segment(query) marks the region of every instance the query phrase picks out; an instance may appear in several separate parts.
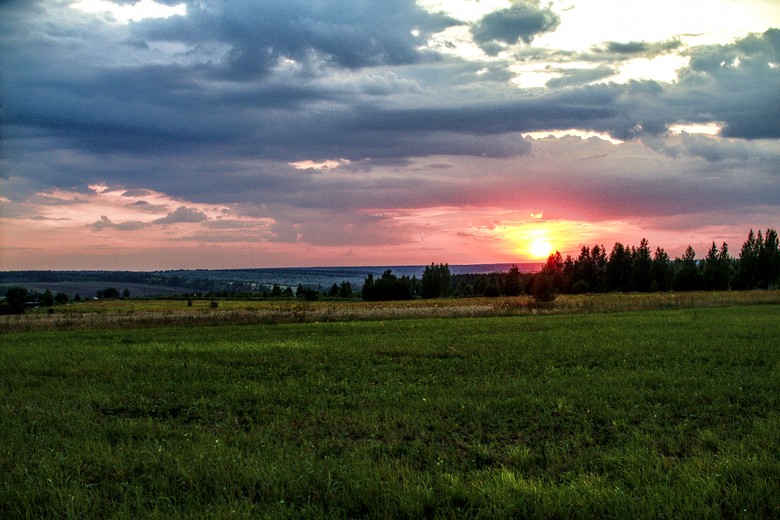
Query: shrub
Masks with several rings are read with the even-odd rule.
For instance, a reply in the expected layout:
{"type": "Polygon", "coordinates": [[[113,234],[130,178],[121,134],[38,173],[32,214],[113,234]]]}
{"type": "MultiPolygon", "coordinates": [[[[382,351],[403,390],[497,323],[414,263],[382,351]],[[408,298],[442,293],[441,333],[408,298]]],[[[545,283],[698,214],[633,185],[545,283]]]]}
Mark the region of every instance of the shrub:
{"type": "Polygon", "coordinates": [[[590,292],[590,287],[589,283],[585,280],[579,280],[573,284],[571,290],[573,294],[581,294],[590,292]]]}
{"type": "Polygon", "coordinates": [[[542,271],[534,277],[531,287],[531,293],[534,299],[538,302],[550,302],[554,300],[557,294],[557,290],[554,277],[550,274],[544,271],[542,271]]]}

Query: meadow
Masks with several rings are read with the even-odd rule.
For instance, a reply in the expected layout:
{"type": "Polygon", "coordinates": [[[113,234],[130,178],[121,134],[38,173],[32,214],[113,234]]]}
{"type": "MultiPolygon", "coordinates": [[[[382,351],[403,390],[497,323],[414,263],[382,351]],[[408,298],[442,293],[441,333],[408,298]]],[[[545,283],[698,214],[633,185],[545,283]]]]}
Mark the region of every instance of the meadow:
{"type": "MultiPolygon", "coordinates": [[[[457,304],[443,300],[420,305],[420,318],[407,306],[377,305],[372,313],[316,321],[314,313],[328,305],[277,309],[277,318],[261,320],[245,303],[220,302],[220,319],[199,324],[165,307],[111,308],[89,312],[61,312],[32,319],[33,326],[7,321],[0,347],[0,517],[102,518],[106,517],[427,518],[768,518],[780,515],[780,305],[718,301],[705,306],[682,302],[642,303],[630,294],[623,301],[574,299],[568,304],[579,312],[564,311],[565,299],[556,300],[556,308],[539,309],[520,303],[491,311],[454,312],[457,304]]],[[[208,317],[209,309],[182,310],[208,317]]]]}
{"type": "Polygon", "coordinates": [[[351,300],[324,300],[311,302],[299,299],[186,299],[144,298],[89,300],[45,309],[32,310],[23,315],[0,315],[0,333],[39,330],[65,330],[89,328],[131,328],[165,326],[186,326],[289,323],[467,317],[495,317],[571,313],[602,313],[649,310],[716,307],[757,304],[780,304],[780,290],[764,291],[622,293],[559,295],[553,303],[538,303],[531,296],[424,299],[397,301],[371,302],[351,300]]]}

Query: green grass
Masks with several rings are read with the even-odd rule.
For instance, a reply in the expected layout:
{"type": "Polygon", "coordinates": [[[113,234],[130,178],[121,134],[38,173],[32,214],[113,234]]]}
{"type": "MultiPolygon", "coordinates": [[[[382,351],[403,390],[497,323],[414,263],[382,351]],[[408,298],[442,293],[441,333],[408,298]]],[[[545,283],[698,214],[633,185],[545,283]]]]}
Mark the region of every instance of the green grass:
{"type": "Polygon", "coordinates": [[[444,319],[406,319],[265,325],[90,329],[4,333],[0,344],[0,517],[211,517],[456,518],[594,518],[767,518],[780,516],[780,306],[762,305],[615,313],[444,319]]]}

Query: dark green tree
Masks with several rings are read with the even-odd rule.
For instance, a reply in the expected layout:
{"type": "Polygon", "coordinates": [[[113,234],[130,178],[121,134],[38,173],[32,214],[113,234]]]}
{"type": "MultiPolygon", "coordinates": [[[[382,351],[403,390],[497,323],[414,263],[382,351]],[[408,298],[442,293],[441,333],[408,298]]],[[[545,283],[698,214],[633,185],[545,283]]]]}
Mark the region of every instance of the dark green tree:
{"type": "Polygon", "coordinates": [[[632,256],[632,269],[631,276],[633,289],[640,292],[648,292],[651,290],[652,278],[652,261],[649,243],[645,237],[640,242],[640,246],[631,250],[632,256]]]}
{"type": "Polygon", "coordinates": [[[68,303],[69,299],[68,295],[66,293],[62,292],[58,292],[54,297],[54,301],[58,304],[63,304],[68,303]]]}
{"type": "Polygon", "coordinates": [[[673,265],[668,255],[660,246],[656,248],[653,258],[651,269],[651,290],[668,292],[672,287],[673,275],[673,265]]]}
{"type": "Polygon", "coordinates": [[[607,274],[608,260],[606,254],[606,248],[602,245],[598,246],[594,246],[591,250],[591,261],[594,267],[594,291],[599,292],[605,292],[609,290],[607,279],[607,274]]]}
{"type": "Polygon", "coordinates": [[[613,291],[617,291],[628,292],[632,290],[631,280],[632,276],[632,258],[630,249],[626,247],[621,243],[617,242],[612,249],[607,266],[607,277],[609,289],[613,291]]]}
{"type": "Polygon", "coordinates": [[[112,287],[101,290],[96,291],[96,297],[99,299],[120,299],[120,294],[119,290],[113,287],[112,287]]]}
{"type": "Polygon", "coordinates": [[[374,279],[373,275],[369,274],[365,280],[362,292],[363,299],[367,301],[394,300],[406,300],[415,298],[415,292],[416,278],[412,279],[405,275],[398,277],[390,270],[386,270],[379,279],[374,279]]]}
{"type": "Polygon", "coordinates": [[[344,298],[351,298],[353,294],[352,288],[350,283],[346,280],[341,283],[339,290],[339,297],[344,298]]]}
{"type": "Polygon", "coordinates": [[[433,263],[430,266],[426,266],[421,279],[422,291],[421,298],[436,298],[449,296],[451,293],[451,274],[448,264],[441,264],[437,265],[433,263]]]}
{"type": "Polygon", "coordinates": [[[531,285],[531,294],[536,302],[551,302],[557,297],[557,289],[554,275],[548,272],[543,271],[536,274],[533,279],[531,285]]]}
{"type": "MultiPolygon", "coordinates": [[[[297,298],[306,300],[307,301],[314,301],[318,300],[320,296],[319,292],[311,288],[303,286],[303,284],[300,284],[294,294],[297,298]]],[[[290,297],[293,297],[292,290],[289,286],[290,292],[290,297]]]]}
{"type": "Polygon", "coordinates": [[[43,294],[40,299],[40,302],[43,306],[48,307],[52,307],[54,304],[54,297],[52,293],[49,289],[46,289],[46,290],[43,294]]]}
{"type": "MultiPolygon", "coordinates": [[[[576,269],[576,263],[574,258],[570,255],[566,255],[563,264],[563,273],[564,285],[563,292],[570,293],[575,292],[574,286],[577,282],[575,275],[576,269]]],[[[588,292],[589,288],[586,290],[579,292],[588,292]]]]}
{"type": "Polygon", "coordinates": [[[725,289],[731,289],[731,285],[735,274],[735,259],[730,256],[727,243],[723,242],[719,251],[718,256],[720,276],[723,285],[725,289]]]}
{"type": "Polygon", "coordinates": [[[522,277],[519,268],[516,264],[513,264],[504,278],[503,289],[503,293],[507,296],[516,296],[520,294],[522,290],[522,277]]]}
{"type": "Polygon", "coordinates": [[[542,270],[544,272],[548,275],[551,276],[554,283],[556,294],[564,292],[566,286],[564,276],[564,259],[559,251],[557,251],[549,256],[542,270]]]}
{"type": "Polygon", "coordinates": [[[761,288],[772,289],[777,287],[780,283],[780,245],[777,232],[771,228],[766,230],[763,242],[759,250],[758,257],[759,284],[761,288]]]}
{"type": "Polygon", "coordinates": [[[559,252],[554,253],[549,256],[541,271],[535,274],[531,282],[531,294],[536,302],[552,302],[560,291],[564,264],[563,260],[559,252]]]}
{"type": "Polygon", "coordinates": [[[363,300],[370,301],[374,300],[375,287],[375,283],[373,274],[369,273],[364,281],[364,283],[361,292],[361,296],[363,300]]]}
{"type": "Polygon", "coordinates": [[[699,266],[696,260],[696,254],[693,248],[689,244],[682,258],[675,260],[675,271],[673,281],[673,289],[676,291],[688,291],[699,290],[702,288],[703,280],[699,266]]]}
{"type": "Polygon", "coordinates": [[[27,289],[21,286],[12,286],[7,289],[5,297],[7,306],[6,312],[10,314],[20,314],[24,312],[26,303],[29,297],[27,289]]]}
{"type": "Polygon", "coordinates": [[[759,229],[758,238],[754,233],[752,229],[750,229],[746,240],[743,244],[741,250],[738,264],[737,285],[738,289],[744,289],[748,290],[756,288],[759,283],[759,257],[760,251],[763,245],[763,238],[759,229]]]}
{"type": "Polygon", "coordinates": [[[571,262],[568,257],[564,265],[564,271],[571,273],[566,277],[571,285],[571,292],[604,292],[608,290],[607,275],[608,262],[604,246],[595,245],[591,248],[587,246],[582,246],[579,256],[571,262]]]}
{"type": "Polygon", "coordinates": [[[703,288],[706,290],[729,290],[733,270],[732,261],[728,254],[728,245],[724,242],[719,250],[713,241],[710,249],[701,263],[701,269],[703,281],[703,288]]]}
{"type": "Polygon", "coordinates": [[[592,292],[595,290],[596,270],[591,253],[590,247],[586,246],[582,246],[578,258],[565,264],[565,269],[571,272],[570,277],[573,281],[572,288],[572,292],[579,293],[592,292]]]}
{"type": "Polygon", "coordinates": [[[550,255],[541,270],[541,271],[535,274],[531,282],[531,294],[536,302],[550,302],[554,300],[558,293],[560,293],[563,285],[564,261],[559,251],[554,252],[556,253],[550,255]]]}
{"type": "Polygon", "coordinates": [[[475,295],[474,285],[470,283],[466,280],[462,278],[458,280],[456,287],[454,291],[454,295],[460,297],[470,297],[475,295]]]}

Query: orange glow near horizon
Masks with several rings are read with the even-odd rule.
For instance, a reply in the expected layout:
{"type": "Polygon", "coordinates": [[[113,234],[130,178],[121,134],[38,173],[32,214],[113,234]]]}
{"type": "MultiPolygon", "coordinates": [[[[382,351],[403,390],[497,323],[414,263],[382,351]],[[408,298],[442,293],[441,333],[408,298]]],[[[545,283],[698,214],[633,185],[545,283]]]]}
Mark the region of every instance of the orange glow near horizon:
{"type": "Polygon", "coordinates": [[[88,191],[59,189],[42,192],[21,203],[0,196],[0,270],[79,270],[83,269],[140,270],[203,268],[220,269],[258,267],[392,265],[427,265],[431,262],[445,262],[451,265],[542,262],[555,251],[576,256],[581,246],[605,245],[608,251],[615,242],[636,246],[642,238],[648,238],[652,249],[660,245],[672,258],[683,254],[687,245],[692,245],[701,258],[713,240],[730,244],[732,252],[741,242],[743,230],[712,226],[698,229],[695,235],[685,235],[621,220],[584,221],[561,218],[545,218],[541,211],[532,208],[468,207],[444,206],[387,211],[369,210],[355,216],[346,214],[334,223],[331,213],[312,213],[327,224],[284,235],[284,211],[277,216],[271,209],[254,216],[230,204],[214,206],[174,197],[149,189],[132,189],[93,183],[88,191]],[[348,231],[345,242],[338,242],[336,233],[322,241],[323,230],[336,225],[348,231]],[[359,230],[370,214],[371,236],[359,230]],[[195,221],[175,219],[182,213],[200,217],[195,221]],[[378,232],[385,242],[374,240],[378,232]]]}
{"type": "Polygon", "coordinates": [[[537,220],[516,225],[507,230],[506,236],[513,245],[514,249],[520,256],[534,261],[546,259],[551,253],[557,249],[565,248],[565,241],[561,237],[565,235],[562,222],[545,222],[537,220]]]}

